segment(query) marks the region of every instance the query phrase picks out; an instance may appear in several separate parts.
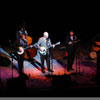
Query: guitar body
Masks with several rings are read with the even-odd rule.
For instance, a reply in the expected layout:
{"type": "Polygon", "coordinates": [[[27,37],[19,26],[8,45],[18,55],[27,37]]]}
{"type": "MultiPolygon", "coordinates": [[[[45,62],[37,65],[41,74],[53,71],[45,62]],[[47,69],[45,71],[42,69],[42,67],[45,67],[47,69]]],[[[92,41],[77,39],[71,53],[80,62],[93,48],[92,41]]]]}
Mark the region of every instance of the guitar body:
{"type": "MultiPolygon", "coordinates": [[[[93,50],[97,52],[98,51],[100,50],[100,47],[92,46],[93,50]]],[[[100,42],[96,42],[95,41],[96,45],[100,46],[100,42]]]]}

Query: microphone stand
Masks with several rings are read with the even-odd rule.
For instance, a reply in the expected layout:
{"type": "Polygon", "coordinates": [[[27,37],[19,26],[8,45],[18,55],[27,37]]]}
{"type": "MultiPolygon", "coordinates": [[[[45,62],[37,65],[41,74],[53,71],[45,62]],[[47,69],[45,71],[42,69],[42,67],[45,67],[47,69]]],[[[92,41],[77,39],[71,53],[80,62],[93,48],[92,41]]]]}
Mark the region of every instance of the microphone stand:
{"type": "Polygon", "coordinates": [[[79,54],[79,75],[83,75],[80,70],[80,65],[81,61],[80,63],[81,59],[81,52],[79,52],[80,56],[79,54]]]}
{"type": "MultiPolygon", "coordinates": [[[[52,63],[51,70],[53,70],[53,64],[54,52],[54,47],[52,50],[52,55],[51,60],[52,58],[52,63]]],[[[52,71],[51,74],[53,73],[52,71]]]]}
{"type": "MultiPolygon", "coordinates": [[[[51,57],[51,64],[50,64],[51,65],[50,68],[51,70],[53,70],[53,56],[54,56],[54,48],[52,49],[52,54],[50,54],[50,52],[49,52],[49,55],[51,57]],[[52,65],[51,64],[52,64],[52,65]]],[[[53,77],[53,74],[52,74],[53,72],[51,72],[46,75],[45,75],[47,78],[52,78],[53,77]]]]}
{"type": "Polygon", "coordinates": [[[80,56],[81,51],[76,49],[76,73],[82,75],[82,73],[80,73],[80,65],[81,61],[80,63],[81,58],[81,54],[80,56]],[[77,66],[78,63],[79,66],[77,66]],[[79,67],[79,68],[78,69],[78,67],[79,67]]]}
{"type": "Polygon", "coordinates": [[[12,68],[12,80],[13,78],[13,52],[11,52],[10,56],[11,54],[12,65],[11,64],[12,68]]]}
{"type": "Polygon", "coordinates": [[[77,73],[77,50],[75,54],[76,58],[76,75],[77,73]]]}
{"type": "Polygon", "coordinates": [[[72,74],[74,75],[78,74],[78,65],[77,67],[78,61],[78,54],[77,50],[77,46],[76,44],[75,51],[75,58],[76,62],[75,60],[76,66],[76,72],[72,74]]]}
{"type": "MultiPolygon", "coordinates": [[[[55,51],[53,50],[52,55],[50,54],[50,51],[49,51],[49,57],[51,56],[51,60],[52,60],[52,66],[50,66],[50,70],[53,70],[53,52],[55,51]]],[[[50,74],[49,75],[46,75],[46,77],[51,78],[53,72],[50,72],[50,74]]],[[[46,42],[46,45],[48,45],[48,40],[49,40],[49,38],[47,38],[47,42],[46,42]]],[[[50,59],[50,58],[49,58],[50,59]]],[[[50,64],[51,65],[51,64],[50,64]]]]}
{"type": "Polygon", "coordinates": [[[12,58],[12,79],[13,77],[13,56],[12,58]]]}
{"type": "MultiPolygon", "coordinates": [[[[0,82],[2,82],[1,77],[1,68],[0,71],[0,82]]],[[[0,57],[1,57],[1,56],[0,55],[0,57]]]]}

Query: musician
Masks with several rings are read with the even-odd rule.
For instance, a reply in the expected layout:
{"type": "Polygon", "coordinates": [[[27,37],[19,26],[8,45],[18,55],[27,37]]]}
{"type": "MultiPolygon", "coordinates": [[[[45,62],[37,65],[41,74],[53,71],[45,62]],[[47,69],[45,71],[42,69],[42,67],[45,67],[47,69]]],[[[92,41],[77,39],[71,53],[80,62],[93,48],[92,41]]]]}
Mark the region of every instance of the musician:
{"type": "Polygon", "coordinates": [[[76,34],[75,36],[73,31],[70,31],[70,32],[66,39],[65,46],[66,44],[66,49],[68,53],[68,61],[67,70],[69,71],[73,70],[72,66],[75,58],[75,53],[76,47],[76,43],[73,42],[77,40],[76,34]]]}
{"type": "MultiPolygon", "coordinates": [[[[99,33],[97,34],[96,34],[92,41],[94,47],[96,47],[97,50],[93,50],[96,52],[97,56],[97,72],[96,70],[97,74],[96,72],[97,76],[100,76],[100,33],[99,33]],[[99,44],[96,43],[97,41],[98,43],[99,44]]],[[[96,48],[94,48],[94,49],[95,49],[96,48]]]]}
{"type": "MultiPolygon", "coordinates": [[[[19,40],[24,36],[27,42],[27,40],[26,36],[28,35],[28,34],[26,30],[25,31],[25,26],[22,26],[20,30],[17,30],[16,35],[17,40],[19,40]]],[[[28,57],[28,61],[29,59],[31,62],[32,58],[30,56],[30,54],[28,50],[26,50],[26,53],[28,57]]],[[[30,48],[32,48],[32,45],[30,45],[30,48]]],[[[28,47],[28,42],[27,45],[28,47]]]]}
{"type": "Polygon", "coordinates": [[[50,40],[48,32],[44,32],[43,35],[43,37],[39,38],[38,43],[37,41],[37,46],[41,52],[42,50],[43,52],[43,48],[41,47],[43,47],[47,48],[47,50],[46,55],[45,55],[41,53],[40,53],[41,67],[42,72],[45,73],[44,66],[44,60],[46,60],[47,66],[49,72],[53,72],[52,68],[51,70],[50,67],[50,55],[48,47],[49,48],[50,47],[54,47],[56,46],[51,44],[51,40],[50,40]]]}
{"type": "Polygon", "coordinates": [[[20,30],[17,30],[16,34],[16,38],[19,40],[23,34],[24,36],[25,34],[25,39],[28,34],[27,31],[26,31],[24,26],[22,26],[20,30]]]}
{"type": "Polygon", "coordinates": [[[19,48],[20,46],[24,48],[27,47],[27,41],[25,37],[25,35],[21,35],[23,36],[21,37],[15,41],[14,45],[16,53],[18,63],[19,77],[23,76],[23,67],[24,57],[24,53],[20,55],[16,52],[19,51],[21,52],[22,50],[19,48]]]}

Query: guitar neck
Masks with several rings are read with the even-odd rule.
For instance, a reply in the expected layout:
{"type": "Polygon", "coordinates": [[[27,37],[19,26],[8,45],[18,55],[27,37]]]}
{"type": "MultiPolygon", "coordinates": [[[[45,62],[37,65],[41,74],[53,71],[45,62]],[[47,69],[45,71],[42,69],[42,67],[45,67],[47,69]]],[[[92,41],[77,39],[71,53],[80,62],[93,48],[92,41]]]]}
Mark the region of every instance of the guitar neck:
{"type": "Polygon", "coordinates": [[[56,42],[58,43],[54,44],[55,46],[60,44],[60,42],[56,42]]]}

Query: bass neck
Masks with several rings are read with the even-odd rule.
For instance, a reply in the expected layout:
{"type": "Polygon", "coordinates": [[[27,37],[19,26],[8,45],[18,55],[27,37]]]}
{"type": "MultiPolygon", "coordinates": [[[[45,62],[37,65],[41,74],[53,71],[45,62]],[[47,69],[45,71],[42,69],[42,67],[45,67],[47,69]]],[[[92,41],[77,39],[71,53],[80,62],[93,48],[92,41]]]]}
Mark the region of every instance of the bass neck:
{"type": "MultiPolygon", "coordinates": [[[[30,46],[29,46],[28,46],[23,49],[25,50],[30,48],[30,46]]],[[[32,48],[34,45],[33,43],[32,48]]]]}

